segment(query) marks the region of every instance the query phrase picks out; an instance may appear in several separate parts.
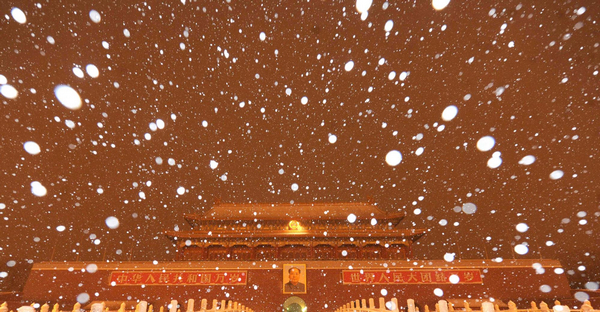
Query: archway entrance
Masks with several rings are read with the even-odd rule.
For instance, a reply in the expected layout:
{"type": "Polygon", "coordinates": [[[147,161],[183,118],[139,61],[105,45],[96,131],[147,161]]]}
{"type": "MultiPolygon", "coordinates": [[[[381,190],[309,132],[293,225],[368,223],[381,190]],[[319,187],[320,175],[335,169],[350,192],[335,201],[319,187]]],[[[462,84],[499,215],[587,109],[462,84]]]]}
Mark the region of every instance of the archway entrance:
{"type": "Polygon", "coordinates": [[[287,299],[286,300],[283,305],[283,311],[286,312],[307,312],[307,307],[305,301],[300,298],[296,296],[292,296],[287,299]]]}

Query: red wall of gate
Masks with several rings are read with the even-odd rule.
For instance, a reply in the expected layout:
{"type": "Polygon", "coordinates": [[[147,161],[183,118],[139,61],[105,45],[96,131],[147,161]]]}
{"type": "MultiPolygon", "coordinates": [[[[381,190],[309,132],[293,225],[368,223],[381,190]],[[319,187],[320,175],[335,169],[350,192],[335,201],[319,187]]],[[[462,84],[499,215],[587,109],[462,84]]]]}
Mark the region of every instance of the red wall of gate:
{"type": "Polygon", "coordinates": [[[155,305],[155,310],[173,300],[178,300],[184,312],[186,299],[194,299],[198,311],[201,299],[234,300],[251,308],[255,311],[281,311],[283,302],[292,295],[283,293],[283,282],[288,273],[283,271],[283,264],[293,263],[306,265],[306,275],[307,293],[295,294],[306,302],[309,311],[331,311],[352,300],[384,297],[387,301],[397,297],[401,305],[406,305],[406,299],[412,298],[421,309],[428,303],[432,311],[435,303],[441,299],[467,299],[492,298],[506,302],[513,300],[520,307],[529,307],[528,301],[545,301],[551,305],[557,299],[571,298],[567,277],[563,274],[556,274],[554,269],[560,267],[560,263],[552,260],[506,260],[502,263],[495,263],[488,260],[463,260],[450,263],[443,261],[361,261],[335,262],[331,261],[285,262],[278,261],[268,262],[237,261],[220,262],[123,262],[119,263],[47,262],[34,265],[23,291],[23,299],[33,302],[60,303],[62,309],[70,308],[76,301],[78,294],[87,293],[91,301],[130,301],[145,300],[155,305]],[[483,283],[471,284],[367,284],[353,285],[343,284],[341,271],[350,270],[380,270],[394,272],[421,272],[435,270],[479,270],[483,283]],[[150,272],[170,274],[208,272],[243,272],[247,273],[245,285],[134,285],[130,286],[110,285],[111,274],[150,272]]]}

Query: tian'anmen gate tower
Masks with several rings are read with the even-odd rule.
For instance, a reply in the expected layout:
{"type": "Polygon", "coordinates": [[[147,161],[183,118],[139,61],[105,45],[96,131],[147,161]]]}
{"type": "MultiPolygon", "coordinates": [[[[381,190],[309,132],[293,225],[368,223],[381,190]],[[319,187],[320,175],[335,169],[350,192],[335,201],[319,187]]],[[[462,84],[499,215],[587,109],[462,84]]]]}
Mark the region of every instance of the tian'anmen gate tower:
{"type": "Polygon", "coordinates": [[[535,274],[540,266],[550,271],[560,266],[560,262],[551,260],[505,260],[499,263],[488,260],[459,260],[451,261],[414,259],[413,243],[425,234],[427,230],[402,228],[403,213],[386,213],[371,203],[258,204],[218,204],[203,214],[184,216],[193,228],[189,231],[168,231],[164,233],[178,248],[176,259],[170,262],[143,262],[95,263],[96,269],[93,274],[86,272],[89,262],[50,262],[35,264],[23,293],[24,299],[35,301],[64,301],[83,293],[90,294],[90,301],[114,302],[144,300],[159,306],[175,299],[182,303],[189,299],[233,300],[257,311],[332,311],[353,300],[378,297],[397,298],[401,303],[414,298],[417,306],[432,305],[441,298],[459,304],[474,299],[491,299],[497,302],[543,300],[547,302],[570,297],[568,282],[564,274],[535,274]]]}

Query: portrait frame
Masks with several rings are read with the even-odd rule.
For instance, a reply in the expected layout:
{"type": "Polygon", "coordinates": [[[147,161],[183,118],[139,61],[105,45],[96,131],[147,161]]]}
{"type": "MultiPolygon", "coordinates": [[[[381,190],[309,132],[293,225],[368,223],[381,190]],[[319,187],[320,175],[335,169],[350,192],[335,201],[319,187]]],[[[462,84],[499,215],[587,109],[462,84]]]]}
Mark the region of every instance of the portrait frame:
{"type": "Polygon", "coordinates": [[[283,264],[282,281],[283,279],[282,288],[283,294],[306,294],[307,292],[306,268],[306,264],[283,264]],[[293,268],[299,270],[300,274],[298,282],[296,285],[292,285],[292,281],[290,281],[290,270],[293,268]]]}

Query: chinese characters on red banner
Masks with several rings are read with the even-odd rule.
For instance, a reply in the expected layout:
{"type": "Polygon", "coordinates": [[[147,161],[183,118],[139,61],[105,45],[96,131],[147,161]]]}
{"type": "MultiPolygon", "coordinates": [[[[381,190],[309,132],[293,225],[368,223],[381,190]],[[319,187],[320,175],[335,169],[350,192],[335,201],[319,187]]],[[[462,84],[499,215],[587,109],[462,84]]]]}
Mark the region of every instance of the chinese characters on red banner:
{"type": "Polygon", "coordinates": [[[187,272],[163,272],[135,271],[133,272],[112,272],[110,276],[110,284],[116,286],[139,285],[145,285],[149,286],[154,285],[246,285],[247,275],[247,271],[209,271],[187,272]]]}
{"type": "Polygon", "coordinates": [[[472,270],[345,270],[342,272],[343,284],[433,284],[482,284],[482,277],[478,269],[472,270]]]}

